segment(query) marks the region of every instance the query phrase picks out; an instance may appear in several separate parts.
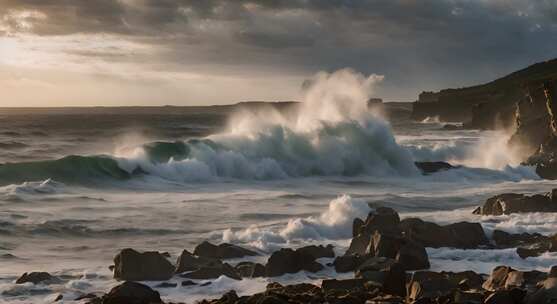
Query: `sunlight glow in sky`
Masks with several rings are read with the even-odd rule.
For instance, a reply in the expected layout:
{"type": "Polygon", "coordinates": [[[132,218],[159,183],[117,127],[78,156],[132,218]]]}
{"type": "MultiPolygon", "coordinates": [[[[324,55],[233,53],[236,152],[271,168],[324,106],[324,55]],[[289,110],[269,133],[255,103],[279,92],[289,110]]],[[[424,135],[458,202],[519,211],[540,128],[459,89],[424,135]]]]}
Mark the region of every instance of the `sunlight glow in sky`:
{"type": "Polygon", "coordinates": [[[52,0],[0,0],[0,88],[3,92],[0,106],[163,105],[200,105],[233,103],[246,100],[297,100],[301,82],[320,70],[330,71],[348,67],[363,73],[385,75],[385,80],[378,90],[379,97],[393,101],[413,101],[420,91],[475,84],[493,79],[533,63],[557,57],[554,42],[557,38],[557,2],[549,0],[522,1],[482,0],[427,0],[419,3],[403,0],[322,1],[310,0],[265,1],[183,0],[156,1],[142,0],[56,1],[52,0]]]}

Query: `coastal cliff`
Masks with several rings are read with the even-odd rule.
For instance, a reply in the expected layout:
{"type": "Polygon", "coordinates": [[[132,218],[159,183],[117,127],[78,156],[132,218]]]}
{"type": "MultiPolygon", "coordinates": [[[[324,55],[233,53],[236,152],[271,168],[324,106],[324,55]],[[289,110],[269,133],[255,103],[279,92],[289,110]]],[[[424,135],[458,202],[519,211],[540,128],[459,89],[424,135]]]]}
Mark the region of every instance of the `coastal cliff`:
{"type": "Polygon", "coordinates": [[[463,122],[465,128],[476,129],[504,129],[511,130],[512,135],[508,142],[509,147],[522,156],[526,165],[536,166],[536,171],[540,177],[550,179],[557,179],[557,59],[539,63],[489,83],[468,88],[443,90],[439,92],[424,92],[419,95],[419,100],[413,104],[412,119],[421,120],[427,117],[437,117],[442,121],[458,121],[463,122]]]}
{"type": "Polygon", "coordinates": [[[471,87],[454,89],[445,89],[438,92],[422,92],[419,96],[418,101],[414,102],[412,116],[413,120],[422,120],[428,117],[437,117],[442,121],[463,122],[467,128],[486,129],[507,128],[512,127],[515,122],[516,103],[528,98],[528,88],[542,84],[546,81],[557,79],[557,59],[538,63],[488,83],[471,87]]]}

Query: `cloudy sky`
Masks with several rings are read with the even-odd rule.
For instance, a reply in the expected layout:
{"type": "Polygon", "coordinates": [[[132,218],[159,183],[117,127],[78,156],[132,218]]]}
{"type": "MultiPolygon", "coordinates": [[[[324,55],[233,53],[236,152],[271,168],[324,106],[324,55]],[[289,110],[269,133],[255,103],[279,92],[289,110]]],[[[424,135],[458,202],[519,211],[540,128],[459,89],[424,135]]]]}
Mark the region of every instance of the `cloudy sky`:
{"type": "Polygon", "coordinates": [[[0,106],[125,105],[193,105],[233,103],[244,100],[296,100],[303,80],[320,71],[329,71],[349,67],[366,74],[374,73],[385,76],[376,95],[392,101],[413,101],[420,91],[462,86],[487,81],[533,63],[557,57],[557,0],[240,0],[0,0],[0,106]]]}

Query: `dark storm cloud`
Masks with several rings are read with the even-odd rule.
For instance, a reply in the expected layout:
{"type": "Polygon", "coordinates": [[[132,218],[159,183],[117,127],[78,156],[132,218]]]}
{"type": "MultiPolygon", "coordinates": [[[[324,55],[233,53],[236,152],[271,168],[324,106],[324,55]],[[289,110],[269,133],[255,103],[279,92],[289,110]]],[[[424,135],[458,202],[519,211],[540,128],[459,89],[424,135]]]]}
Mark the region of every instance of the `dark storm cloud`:
{"type": "MultiPolygon", "coordinates": [[[[232,71],[276,70],[285,73],[304,73],[348,67],[367,73],[386,74],[386,87],[427,88],[484,81],[532,63],[557,56],[557,1],[553,0],[360,0],[251,0],[57,0],[0,0],[0,20],[7,35],[28,32],[40,35],[67,35],[79,33],[105,33],[151,45],[157,50],[155,55],[160,69],[197,71],[226,73],[232,71]],[[47,17],[26,16],[29,27],[22,26],[13,13],[24,10],[37,12],[47,17]]],[[[97,52],[82,52],[83,56],[108,56],[97,52]]]]}

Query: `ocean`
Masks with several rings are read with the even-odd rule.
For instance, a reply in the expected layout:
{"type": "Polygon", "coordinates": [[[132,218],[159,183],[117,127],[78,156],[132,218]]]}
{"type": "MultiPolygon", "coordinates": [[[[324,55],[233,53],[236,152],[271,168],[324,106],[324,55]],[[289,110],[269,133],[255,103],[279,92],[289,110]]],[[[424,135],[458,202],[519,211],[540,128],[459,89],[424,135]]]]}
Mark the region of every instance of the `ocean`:
{"type": "MultiPolygon", "coordinates": [[[[355,217],[364,217],[375,205],[395,208],[403,218],[416,217],[442,224],[464,221],[480,222],[488,235],[493,231],[553,233],[557,227],[557,214],[534,214],[491,217],[473,215],[472,210],[490,196],[506,192],[536,193],[550,191],[557,183],[539,179],[532,168],[523,166],[505,148],[506,135],[504,131],[448,130],[433,117],[418,123],[410,120],[410,104],[395,103],[368,110],[367,104],[354,102],[349,97],[347,102],[317,105],[311,101],[283,108],[261,105],[210,107],[0,109],[0,292],[0,303],[49,303],[62,293],[66,303],[81,294],[104,292],[117,284],[109,268],[116,253],[123,248],[168,252],[174,261],[184,248],[190,250],[204,240],[233,243],[258,251],[260,255],[252,259],[263,262],[275,249],[313,244],[333,244],[338,255],[345,251],[352,236],[352,222],[355,217]],[[48,285],[16,285],[13,280],[27,271],[47,271],[64,279],[64,283],[48,285]],[[422,176],[413,161],[446,161],[463,167],[422,176]]],[[[539,257],[523,260],[511,249],[499,250],[428,249],[433,270],[472,270],[488,274],[494,266],[503,264],[522,269],[546,270],[557,263],[557,255],[547,253],[539,257]]],[[[165,300],[192,302],[200,298],[217,297],[231,288],[243,295],[261,291],[272,279],[260,278],[237,281],[221,277],[208,286],[157,288],[165,300]]],[[[274,279],[284,283],[318,281],[327,277],[344,277],[327,267],[317,274],[297,273],[274,279]]]]}

